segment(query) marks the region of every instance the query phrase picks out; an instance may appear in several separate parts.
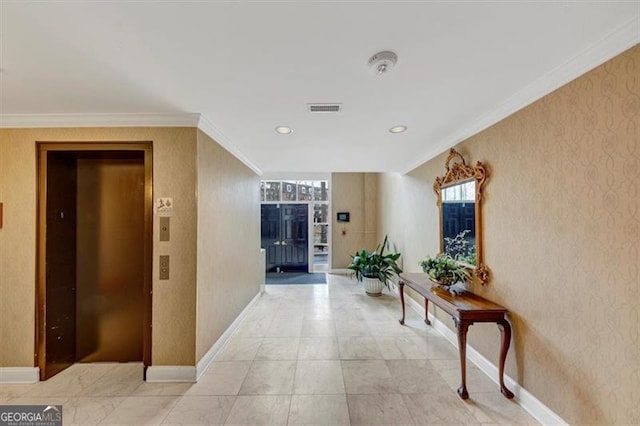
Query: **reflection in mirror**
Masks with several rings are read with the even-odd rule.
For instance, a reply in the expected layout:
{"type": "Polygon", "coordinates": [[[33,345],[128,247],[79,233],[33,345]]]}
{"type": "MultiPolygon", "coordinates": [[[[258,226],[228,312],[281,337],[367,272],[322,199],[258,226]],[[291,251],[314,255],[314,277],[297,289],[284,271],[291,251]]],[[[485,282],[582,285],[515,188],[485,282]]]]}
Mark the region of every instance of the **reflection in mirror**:
{"type": "Polygon", "coordinates": [[[483,163],[478,161],[474,166],[467,165],[462,155],[452,148],[449,153],[445,165],[445,174],[436,178],[433,186],[438,198],[437,203],[440,209],[440,251],[473,270],[473,274],[480,283],[485,284],[489,281],[489,270],[483,261],[482,240],[482,201],[483,189],[487,176],[487,171],[483,163]]]}
{"type": "Polygon", "coordinates": [[[442,189],[442,222],[443,226],[442,239],[443,237],[442,245],[444,253],[461,262],[476,266],[477,262],[476,247],[475,192],[476,194],[476,181],[468,181],[459,184],[446,187],[442,189]]]}

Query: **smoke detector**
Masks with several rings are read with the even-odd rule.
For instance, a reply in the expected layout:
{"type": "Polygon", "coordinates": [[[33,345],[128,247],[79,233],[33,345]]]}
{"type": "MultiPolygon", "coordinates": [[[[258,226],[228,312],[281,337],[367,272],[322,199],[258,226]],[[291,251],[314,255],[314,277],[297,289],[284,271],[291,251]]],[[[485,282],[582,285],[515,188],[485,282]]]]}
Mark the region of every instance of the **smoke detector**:
{"type": "Polygon", "coordinates": [[[375,54],[369,59],[368,64],[373,73],[377,75],[381,75],[387,73],[390,69],[394,67],[397,62],[397,56],[395,52],[389,51],[383,51],[375,54]]]}

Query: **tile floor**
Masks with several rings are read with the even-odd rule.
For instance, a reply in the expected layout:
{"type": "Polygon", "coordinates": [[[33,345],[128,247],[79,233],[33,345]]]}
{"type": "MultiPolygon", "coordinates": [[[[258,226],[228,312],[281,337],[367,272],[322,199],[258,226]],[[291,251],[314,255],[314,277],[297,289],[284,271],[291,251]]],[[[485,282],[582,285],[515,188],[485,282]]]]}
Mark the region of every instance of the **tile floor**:
{"type": "Polygon", "coordinates": [[[419,424],[538,424],[535,420],[515,403],[504,398],[495,384],[475,367],[468,368],[469,401],[462,401],[455,392],[459,382],[457,351],[441,336],[423,323],[418,314],[408,308],[407,326],[399,326],[400,305],[397,297],[386,294],[378,299],[366,296],[362,286],[342,276],[328,275],[328,285],[269,286],[198,383],[151,384],[142,382],[142,366],[138,364],[76,364],[48,381],[29,385],[0,385],[0,404],[63,404],[64,424],[92,425],[195,424],[336,425],[419,424]]]}

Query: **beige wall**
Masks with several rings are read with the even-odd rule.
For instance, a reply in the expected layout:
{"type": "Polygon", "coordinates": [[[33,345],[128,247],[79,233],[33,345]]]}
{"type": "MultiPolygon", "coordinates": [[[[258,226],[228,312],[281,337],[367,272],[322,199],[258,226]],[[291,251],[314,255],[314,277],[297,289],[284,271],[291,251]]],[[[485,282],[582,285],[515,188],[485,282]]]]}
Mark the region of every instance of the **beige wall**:
{"type": "MultiPolygon", "coordinates": [[[[156,365],[194,365],[195,360],[196,234],[196,200],[195,195],[196,171],[196,128],[75,128],[71,129],[0,129],[0,202],[4,203],[4,228],[0,230],[0,343],[0,366],[34,366],[36,224],[36,141],[84,142],[89,141],[153,141],[154,197],[173,197],[175,205],[172,221],[172,242],[160,243],[154,237],[152,362],[156,365]],[[158,281],[158,254],[170,254],[172,278],[168,281],[158,281]]],[[[159,226],[155,217],[154,234],[159,226]]]]}
{"type": "Polygon", "coordinates": [[[260,251],[260,218],[259,177],[227,151],[202,132],[198,131],[197,159],[198,223],[197,245],[198,249],[197,266],[197,322],[196,361],[200,360],[215,342],[258,292],[262,281],[263,267],[260,251]]]}
{"type": "MultiPolygon", "coordinates": [[[[640,398],[639,277],[640,113],[640,47],[635,47],[459,145],[457,149],[472,161],[485,161],[491,174],[486,189],[484,212],[485,259],[493,275],[488,287],[474,287],[474,291],[509,308],[515,334],[506,372],[564,419],[573,424],[640,424],[640,398]]],[[[406,258],[405,270],[419,272],[418,260],[438,250],[436,198],[431,188],[435,176],[443,174],[445,155],[441,155],[404,176],[386,175],[379,177],[379,232],[392,234],[406,258]]],[[[474,325],[469,334],[469,343],[496,364],[499,338],[496,328],[486,325],[474,325]]],[[[439,311],[438,318],[451,325],[451,321],[439,311]]]]}
{"type": "Polygon", "coordinates": [[[332,269],[341,269],[346,268],[350,261],[350,255],[364,247],[370,250],[376,249],[376,209],[377,175],[369,173],[331,173],[331,208],[333,213],[332,224],[332,269]],[[336,221],[336,212],[350,212],[350,222],[346,223],[336,221]],[[345,230],[345,236],[341,233],[345,230]]]}

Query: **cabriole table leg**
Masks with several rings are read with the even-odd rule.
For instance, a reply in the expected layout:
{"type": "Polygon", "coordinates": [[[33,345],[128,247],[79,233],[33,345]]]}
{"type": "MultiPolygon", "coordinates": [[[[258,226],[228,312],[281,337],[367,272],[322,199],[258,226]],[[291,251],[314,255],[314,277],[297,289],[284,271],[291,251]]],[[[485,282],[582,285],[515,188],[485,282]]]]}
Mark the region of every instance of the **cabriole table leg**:
{"type": "Polygon", "coordinates": [[[514,397],[514,394],[505,386],[504,381],[504,366],[508,350],[510,345],[511,333],[511,328],[509,322],[505,319],[503,319],[499,321],[498,320],[497,325],[501,333],[501,347],[499,363],[499,380],[501,392],[506,398],[510,399],[514,397]]]}
{"type": "Polygon", "coordinates": [[[401,279],[399,282],[399,290],[402,308],[402,317],[399,321],[400,324],[403,325],[405,324],[405,311],[404,290],[404,283],[401,279]]]}
{"type": "Polygon", "coordinates": [[[458,334],[459,354],[460,359],[461,375],[461,385],[458,389],[457,392],[462,399],[468,399],[469,396],[466,385],[466,339],[468,328],[470,324],[465,321],[461,321],[454,318],[458,334]]]}

